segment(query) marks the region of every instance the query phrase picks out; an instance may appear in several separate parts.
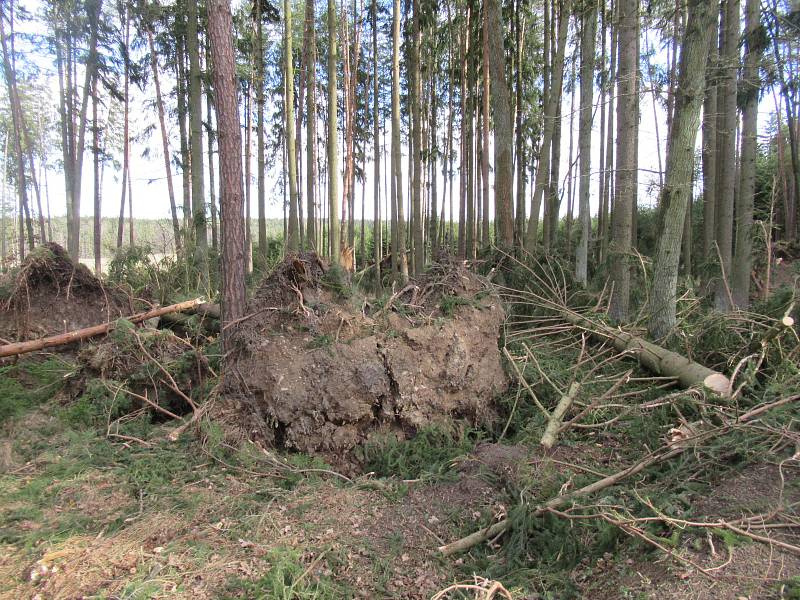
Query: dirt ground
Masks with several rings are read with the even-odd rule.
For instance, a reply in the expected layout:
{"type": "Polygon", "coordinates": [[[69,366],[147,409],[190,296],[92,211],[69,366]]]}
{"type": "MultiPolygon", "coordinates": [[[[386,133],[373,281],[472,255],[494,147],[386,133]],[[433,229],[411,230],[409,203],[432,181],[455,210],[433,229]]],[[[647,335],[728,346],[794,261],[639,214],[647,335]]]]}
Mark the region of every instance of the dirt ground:
{"type": "MultiPolygon", "coordinates": [[[[800,573],[800,555],[766,543],[755,543],[743,537],[734,535],[720,536],[716,530],[709,530],[706,536],[695,530],[690,534],[683,536],[673,550],[678,559],[663,554],[645,558],[635,551],[629,551],[626,556],[602,556],[595,563],[576,570],[573,575],[586,597],[601,599],[634,598],[681,600],[700,600],[714,598],[737,600],[771,598],[794,598],[800,573]]],[[[710,494],[695,504],[696,520],[712,523],[767,513],[800,502],[800,465],[797,460],[777,464],[755,464],[714,484],[710,494]]],[[[764,530],[753,527],[752,533],[796,545],[800,542],[798,526],[789,522],[785,528],[764,530]]]]}
{"type": "Polygon", "coordinates": [[[328,476],[308,476],[289,483],[226,466],[204,455],[193,460],[185,454],[192,447],[114,448],[98,437],[63,426],[64,413],[44,407],[4,430],[5,466],[0,478],[0,598],[146,597],[151,598],[272,598],[273,582],[262,579],[276,570],[287,570],[287,579],[310,595],[297,597],[428,598],[449,583],[463,577],[458,564],[438,557],[436,547],[482,520],[502,511],[500,477],[525,453],[519,449],[490,445],[479,447],[469,460],[484,466],[437,481],[391,482],[362,478],[350,483],[328,476]]]}

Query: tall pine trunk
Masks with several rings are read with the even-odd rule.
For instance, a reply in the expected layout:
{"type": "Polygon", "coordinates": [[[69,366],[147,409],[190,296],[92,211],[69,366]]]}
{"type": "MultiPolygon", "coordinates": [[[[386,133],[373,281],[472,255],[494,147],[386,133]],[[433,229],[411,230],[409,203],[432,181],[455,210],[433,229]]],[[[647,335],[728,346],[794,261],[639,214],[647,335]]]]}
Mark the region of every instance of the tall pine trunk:
{"type": "Polygon", "coordinates": [[[200,65],[198,19],[198,10],[197,3],[188,1],[186,46],[189,62],[189,103],[192,209],[194,244],[194,266],[197,271],[199,289],[207,289],[209,282],[209,277],[207,256],[208,252],[207,226],[205,204],[203,153],[202,116],[202,74],[200,65]]]}
{"type": "Polygon", "coordinates": [[[485,4],[488,24],[488,49],[492,83],[491,97],[493,110],[494,136],[494,156],[495,218],[497,245],[506,249],[512,249],[514,238],[513,209],[513,133],[509,87],[506,75],[506,66],[504,46],[504,34],[502,24],[502,10],[500,0],[488,0],[485,4]]]}
{"type": "Polygon", "coordinates": [[[639,115],[637,75],[638,55],[637,51],[639,6],[638,0],[619,0],[618,12],[619,18],[617,84],[617,116],[616,165],[612,227],[613,235],[609,251],[612,259],[611,276],[613,286],[609,307],[609,315],[617,321],[626,321],[628,317],[630,296],[630,261],[632,233],[632,211],[636,192],[634,171],[637,167],[636,146],[635,140],[639,115]]]}
{"type": "Polygon", "coordinates": [[[587,284],[588,272],[589,240],[591,233],[590,196],[592,115],[593,101],[595,44],[597,19],[596,1],[586,0],[583,4],[581,32],[580,102],[579,125],[579,170],[580,174],[579,195],[579,215],[580,231],[576,255],[576,279],[583,285],[587,284]]]}
{"type": "MultiPolygon", "coordinates": [[[[164,105],[160,85],[157,58],[154,46],[152,29],[148,27],[147,31],[150,54],[150,63],[156,94],[156,102],[159,122],[167,185],[175,244],[175,248],[178,252],[181,248],[180,226],[178,218],[176,201],[172,177],[169,143],[169,138],[167,132],[164,105]]],[[[125,109],[127,114],[127,91],[128,81],[126,76],[126,105],[125,109]]],[[[129,29],[129,24],[126,19],[126,33],[129,29]]]]}
{"type": "Polygon", "coordinates": [[[694,151],[705,90],[705,69],[709,47],[709,39],[713,34],[713,24],[716,8],[705,0],[689,0],[689,12],[680,55],[678,81],[674,115],[669,136],[665,184],[661,197],[660,230],[654,263],[649,326],[650,335],[657,339],[665,338],[675,326],[678,271],[687,210],[690,201],[694,167],[694,151]]]}
{"type": "Polygon", "coordinates": [[[307,244],[310,249],[322,252],[317,237],[317,217],[315,209],[316,188],[317,184],[316,153],[316,55],[316,34],[314,6],[314,0],[306,0],[305,13],[304,47],[306,71],[306,131],[307,135],[306,148],[307,159],[306,184],[306,200],[307,204],[306,217],[307,230],[306,235],[307,244]]]}
{"type": "Polygon", "coordinates": [[[720,262],[720,272],[715,291],[715,308],[724,312],[731,309],[730,282],[732,262],[735,184],[737,171],[735,167],[736,158],[737,100],[737,79],[736,74],[739,62],[740,0],[725,0],[725,12],[720,55],[720,86],[718,90],[717,173],[716,219],[716,239],[720,262]]]}
{"type": "Polygon", "coordinates": [[[266,222],[265,162],[264,115],[264,74],[263,27],[262,2],[256,2],[255,17],[256,15],[255,32],[254,56],[255,74],[254,83],[256,94],[256,133],[257,155],[257,195],[258,217],[258,249],[261,260],[262,268],[266,263],[268,248],[266,222]]]}
{"type": "Polygon", "coordinates": [[[759,37],[761,33],[760,14],[760,5],[758,0],[746,0],[745,17],[745,55],[741,81],[739,87],[739,96],[742,107],[741,149],[740,162],[740,183],[737,196],[736,209],[736,240],[735,259],[732,271],[732,293],[734,306],[740,309],[746,309],[749,305],[751,271],[752,267],[752,237],[757,147],[758,107],[758,98],[761,85],[759,70],[760,66],[761,50],[759,37]]]}
{"type": "Polygon", "coordinates": [[[328,166],[329,233],[331,253],[331,264],[340,265],[340,231],[338,211],[338,181],[339,177],[337,147],[338,138],[337,123],[337,56],[336,9],[335,0],[328,0],[327,19],[329,42],[328,69],[328,137],[327,144],[328,166]]]}
{"type": "Polygon", "coordinates": [[[237,77],[232,35],[233,28],[229,2],[225,0],[208,0],[208,30],[214,66],[213,74],[216,110],[219,135],[218,141],[220,182],[222,257],[222,317],[223,347],[227,352],[230,348],[226,332],[229,326],[244,316],[246,299],[244,230],[242,216],[243,202],[241,137],[237,96],[237,77]]]}
{"type": "Polygon", "coordinates": [[[292,25],[291,0],[284,0],[284,55],[285,59],[284,74],[286,94],[285,119],[288,166],[289,192],[289,214],[287,247],[289,251],[299,251],[299,243],[298,198],[297,173],[297,160],[295,130],[294,99],[294,76],[292,38],[292,25]]]}

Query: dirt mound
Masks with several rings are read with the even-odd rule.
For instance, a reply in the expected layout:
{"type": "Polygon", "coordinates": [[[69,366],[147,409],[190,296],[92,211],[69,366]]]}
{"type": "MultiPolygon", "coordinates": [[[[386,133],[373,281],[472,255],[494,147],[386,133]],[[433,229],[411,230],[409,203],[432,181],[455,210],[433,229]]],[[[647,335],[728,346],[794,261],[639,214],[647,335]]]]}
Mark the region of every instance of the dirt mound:
{"type": "Polygon", "coordinates": [[[116,290],[107,287],[84,265],[73,262],[64,249],[56,243],[46,243],[34,251],[27,257],[18,271],[6,281],[4,297],[0,299],[0,337],[19,340],[29,339],[52,335],[105,322],[133,311],[127,296],[116,290]]]}
{"type": "Polygon", "coordinates": [[[437,268],[392,296],[382,305],[347,295],[347,290],[317,256],[291,255],[266,279],[247,308],[251,317],[232,335],[236,347],[228,393],[244,406],[244,434],[260,438],[268,444],[320,455],[342,468],[358,463],[356,448],[375,434],[410,437],[419,429],[430,425],[451,426],[457,423],[482,424],[494,420],[493,398],[509,385],[501,364],[498,339],[504,315],[499,299],[482,279],[458,266],[437,268]]]}

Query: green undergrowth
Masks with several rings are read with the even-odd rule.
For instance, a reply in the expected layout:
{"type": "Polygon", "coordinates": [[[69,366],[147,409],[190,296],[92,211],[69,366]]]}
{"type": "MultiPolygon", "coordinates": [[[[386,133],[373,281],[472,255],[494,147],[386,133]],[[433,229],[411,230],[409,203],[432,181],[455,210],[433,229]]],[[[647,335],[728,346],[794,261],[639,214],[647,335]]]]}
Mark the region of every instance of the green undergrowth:
{"type": "Polygon", "coordinates": [[[40,404],[56,397],[68,377],[75,370],[73,365],[57,357],[53,357],[42,360],[24,359],[17,363],[8,366],[0,367],[0,426],[8,420],[22,414],[40,404]]]}
{"type": "MultiPolygon", "coordinates": [[[[311,569],[304,564],[300,552],[293,548],[284,547],[272,550],[266,558],[267,562],[266,574],[256,579],[246,579],[235,577],[228,582],[226,591],[219,597],[225,600],[245,599],[252,600],[338,600],[355,596],[354,591],[344,584],[337,582],[330,577],[311,574],[311,569]]],[[[326,554],[323,549],[321,559],[326,554]]]]}
{"type": "Polygon", "coordinates": [[[397,477],[403,479],[416,479],[424,476],[428,477],[444,475],[451,469],[453,459],[468,454],[485,434],[477,430],[451,431],[438,426],[430,426],[419,430],[409,440],[399,440],[395,435],[376,436],[365,444],[363,451],[363,458],[365,465],[365,471],[374,473],[380,477],[397,477]]]}

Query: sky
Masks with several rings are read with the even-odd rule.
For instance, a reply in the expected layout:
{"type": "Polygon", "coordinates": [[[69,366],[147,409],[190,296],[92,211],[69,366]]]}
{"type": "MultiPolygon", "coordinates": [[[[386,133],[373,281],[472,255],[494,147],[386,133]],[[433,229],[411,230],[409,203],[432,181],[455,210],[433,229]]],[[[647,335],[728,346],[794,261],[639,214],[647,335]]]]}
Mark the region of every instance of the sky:
{"type": "MultiPolygon", "coordinates": [[[[133,141],[131,147],[131,171],[134,216],[155,219],[168,218],[170,214],[160,132],[154,102],[154,90],[151,83],[143,91],[131,85],[130,125],[133,141]],[[153,129],[148,136],[141,136],[146,129],[153,129]]],[[[641,95],[639,138],[639,179],[638,200],[640,206],[656,206],[660,171],[665,166],[667,134],[665,111],[659,102],[654,104],[652,94],[646,91],[641,95]]],[[[121,191],[121,172],[109,163],[105,168],[101,190],[103,217],[118,216],[121,191]]],[[[268,165],[266,173],[267,218],[283,217],[282,160],[268,165]]],[[[596,109],[593,122],[591,208],[595,214],[598,206],[598,177],[600,146],[600,113],[596,109]]],[[[561,183],[564,184],[569,165],[569,128],[572,109],[570,92],[564,92],[561,148],[561,183]]],[[[49,172],[47,192],[53,215],[63,215],[66,211],[63,176],[60,172],[49,172]]],[[[93,180],[91,154],[87,151],[84,160],[81,215],[92,216],[93,180]]],[[[54,100],[58,94],[55,66],[42,57],[36,57],[42,80],[51,88],[54,100]]],[[[366,219],[373,219],[374,164],[370,161],[366,166],[366,219]]],[[[760,106],[759,120],[761,129],[774,111],[771,95],[766,95],[760,106]]],[[[177,121],[168,118],[167,125],[171,151],[176,152],[179,147],[177,121]]],[[[402,167],[405,184],[404,199],[408,202],[408,148],[404,143],[402,167]]],[[[173,163],[173,182],[178,204],[182,203],[181,174],[173,163]]],[[[163,69],[160,74],[162,89],[166,94],[175,83],[163,69]]],[[[576,113],[573,120],[574,144],[573,161],[577,160],[578,117],[576,113]]],[[[361,218],[361,183],[356,183],[356,217],[361,218]]],[[[24,0],[23,4],[34,14],[40,10],[39,0],[24,0]]],[[[456,218],[458,201],[459,178],[457,170],[453,177],[456,218]]],[[[390,141],[391,125],[388,119],[383,125],[382,137],[390,141]]],[[[256,217],[255,198],[255,172],[251,181],[253,202],[252,215],[256,217]]],[[[441,194],[444,183],[439,164],[437,188],[441,194]]],[[[306,172],[304,143],[301,147],[302,173],[306,172]]],[[[339,167],[344,168],[343,145],[340,141],[339,167]]],[[[21,26],[34,33],[40,22],[21,26]]],[[[385,178],[381,185],[384,203],[388,189],[385,178]]],[[[666,57],[663,52],[655,54],[654,61],[665,61],[666,57]]],[[[207,194],[208,190],[207,156],[204,151],[207,194]]],[[[121,148],[116,148],[114,154],[121,165],[121,148]]],[[[385,176],[387,163],[385,157],[380,172],[385,176]]],[[[566,213],[566,191],[560,213],[566,213]]],[[[529,181],[527,195],[530,201],[532,185],[529,181]]],[[[252,170],[255,171],[255,152],[254,148],[252,170]]],[[[277,30],[270,33],[270,38],[278,35],[277,30]]],[[[648,89],[646,77],[641,86],[648,89]]],[[[442,122],[440,136],[446,132],[442,122]]],[[[599,95],[595,89],[594,98],[596,103],[599,95]]],[[[324,156],[324,145],[318,149],[324,156]]],[[[655,45],[652,31],[650,43],[655,45]]],[[[0,94],[7,93],[4,85],[0,94]]],[[[459,166],[456,158],[454,168],[459,166]]]]}

